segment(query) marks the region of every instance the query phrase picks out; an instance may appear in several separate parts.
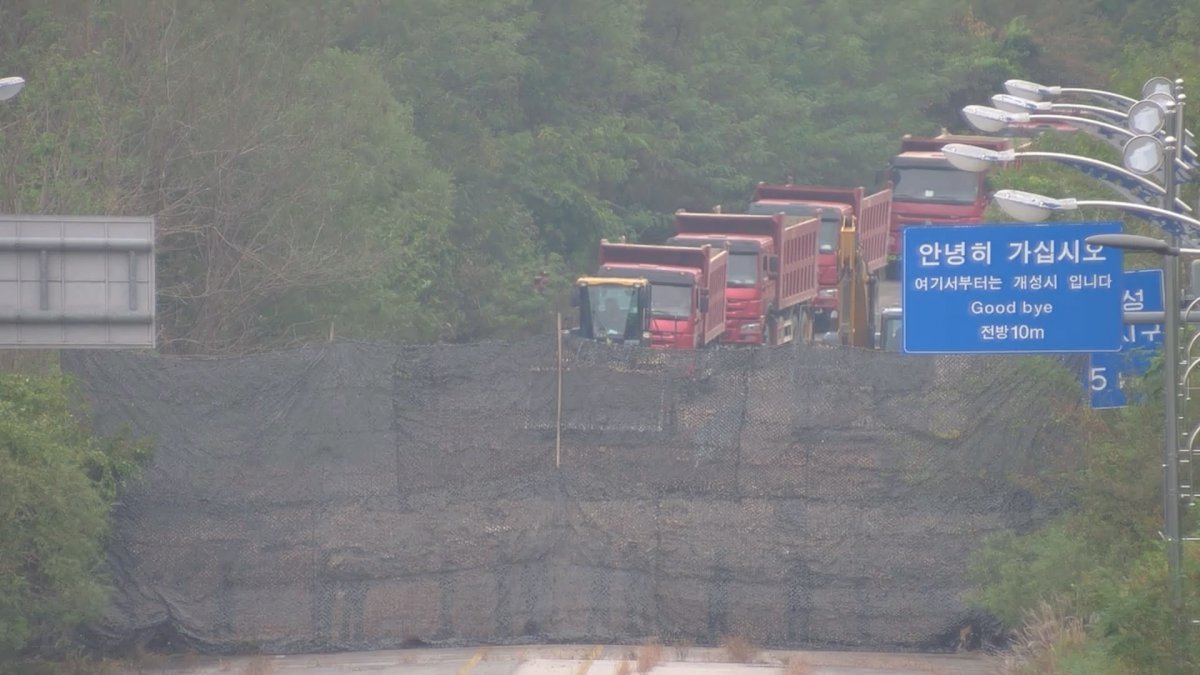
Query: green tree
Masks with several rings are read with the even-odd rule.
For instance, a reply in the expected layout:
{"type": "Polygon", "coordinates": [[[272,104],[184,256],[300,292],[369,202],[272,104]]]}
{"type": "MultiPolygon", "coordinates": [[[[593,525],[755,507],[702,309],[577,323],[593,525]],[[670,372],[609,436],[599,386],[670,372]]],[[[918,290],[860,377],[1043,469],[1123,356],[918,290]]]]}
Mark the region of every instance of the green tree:
{"type": "Polygon", "coordinates": [[[101,571],[109,513],[124,482],[132,476],[148,451],[143,446],[120,438],[104,439],[93,436],[69,405],[69,382],[62,376],[31,377],[4,373],[0,378],[0,663],[33,649],[52,649],[71,636],[77,626],[101,612],[108,596],[101,571]]]}

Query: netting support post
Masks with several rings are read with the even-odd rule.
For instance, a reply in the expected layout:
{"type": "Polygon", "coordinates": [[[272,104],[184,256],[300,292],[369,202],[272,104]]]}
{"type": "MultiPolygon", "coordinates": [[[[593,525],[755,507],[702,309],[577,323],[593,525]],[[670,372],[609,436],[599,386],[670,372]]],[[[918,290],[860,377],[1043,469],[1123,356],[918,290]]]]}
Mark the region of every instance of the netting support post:
{"type": "Polygon", "coordinates": [[[561,451],[561,424],[562,402],[562,316],[560,311],[556,316],[557,369],[556,416],[556,431],[555,450],[556,468],[560,467],[561,451]]]}

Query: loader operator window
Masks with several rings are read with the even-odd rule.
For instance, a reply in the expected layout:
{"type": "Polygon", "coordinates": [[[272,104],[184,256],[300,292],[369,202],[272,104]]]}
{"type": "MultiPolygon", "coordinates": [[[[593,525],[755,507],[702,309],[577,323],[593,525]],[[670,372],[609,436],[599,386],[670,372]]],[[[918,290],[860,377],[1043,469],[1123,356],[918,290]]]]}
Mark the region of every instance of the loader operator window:
{"type": "Polygon", "coordinates": [[[979,186],[979,179],[977,174],[950,168],[940,169],[917,167],[897,168],[894,173],[893,199],[897,201],[916,202],[933,202],[971,204],[975,202],[979,186]]]}
{"type": "Polygon", "coordinates": [[[734,253],[729,256],[727,271],[727,285],[737,287],[752,287],[756,285],[758,280],[758,267],[757,262],[759,256],[755,253],[734,253]]]}
{"type": "Polygon", "coordinates": [[[651,316],[657,318],[680,319],[687,319],[691,317],[692,303],[692,286],[686,286],[663,284],[653,284],[651,295],[651,316]]]}
{"type": "Polygon", "coordinates": [[[589,301],[592,317],[594,337],[625,337],[631,318],[637,320],[637,290],[631,287],[617,287],[593,286],[588,289],[589,301]]]}
{"type": "Polygon", "coordinates": [[[837,250],[840,233],[841,220],[839,216],[835,215],[822,216],[820,223],[820,227],[818,237],[818,251],[824,253],[833,252],[837,250]]]}

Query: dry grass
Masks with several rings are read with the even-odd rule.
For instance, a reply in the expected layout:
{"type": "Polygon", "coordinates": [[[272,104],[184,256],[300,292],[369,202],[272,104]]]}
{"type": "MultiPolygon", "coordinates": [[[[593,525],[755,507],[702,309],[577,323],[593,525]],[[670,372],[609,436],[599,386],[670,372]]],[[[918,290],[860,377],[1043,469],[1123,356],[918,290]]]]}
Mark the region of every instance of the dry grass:
{"type": "Polygon", "coordinates": [[[632,668],[629,661],[623,659],[618,665],[616,671],[616,675],[632,675],[632,668]]]}
{"type": "Polygon", "coordinates": [[[785,675],[814,675],[815,671],[803,656],[794,656],[788,660],[785,671],[785,675]]]}
{"type": "Polygon", "coordinates": [[[685,638],[675,642],[673,646],[675,650],[677,660],[682,661],[687,661],[691,649],[694,644],[689,640],[685,638]]]}
{"type": "Polygon", "coordinates": [[[662,644],[655,640],[651,640],[637,649],[636,664],[636,671],[639,673],[647,673],[664,660],[664,649],[662,644]]]}
{"type": "Polygon", "coordinates": [[[741,663],[751,663],[761,650],[747,635],[739,633],[723,636],[721,643],[722,647],[731,661],[741,663]]]}
{"type": "Polygon", "coordinates": [[[1024,624],[1017,632],[1015,640],[1004,654],[1000,672],[1007,674],[1056,673],[1063,652],[1079,648],[1086,639],[1085,624],[1080,618],[1067,615],[1060,605],[1044,601],[1036,608],[1028,612],[1024,624]]]}
{"type": "Polygon", "coordinates": [[[269,657],[263,656],[256,656],[248,662],[242,675],[269,675],[275,672],[275,664],[269,657]]]}

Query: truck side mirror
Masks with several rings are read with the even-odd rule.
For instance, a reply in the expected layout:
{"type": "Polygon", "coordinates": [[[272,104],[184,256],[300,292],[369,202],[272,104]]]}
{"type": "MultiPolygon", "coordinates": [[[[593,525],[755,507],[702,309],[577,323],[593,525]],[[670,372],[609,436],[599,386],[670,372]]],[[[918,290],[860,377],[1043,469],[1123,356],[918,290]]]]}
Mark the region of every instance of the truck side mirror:
{"type": "Polygon", "coordinates": [[[698,306],[701,313],[708,313],[709,309],[709,290],[706,288],[701,288],[699,292],[698,306]]]}
{"type": "Polygon", "coordinates": [[[579,307],[587,303],[587,286],[575,286],[570,294],[570,305],[573,307],[579,307]]]}
{"type": "Polygon", "coordinates": [[[767,274],[768,278],[773,280],[779,278],[780,268],[780,259],[778,255],[770,255],[767,259],[767,274]]]}

